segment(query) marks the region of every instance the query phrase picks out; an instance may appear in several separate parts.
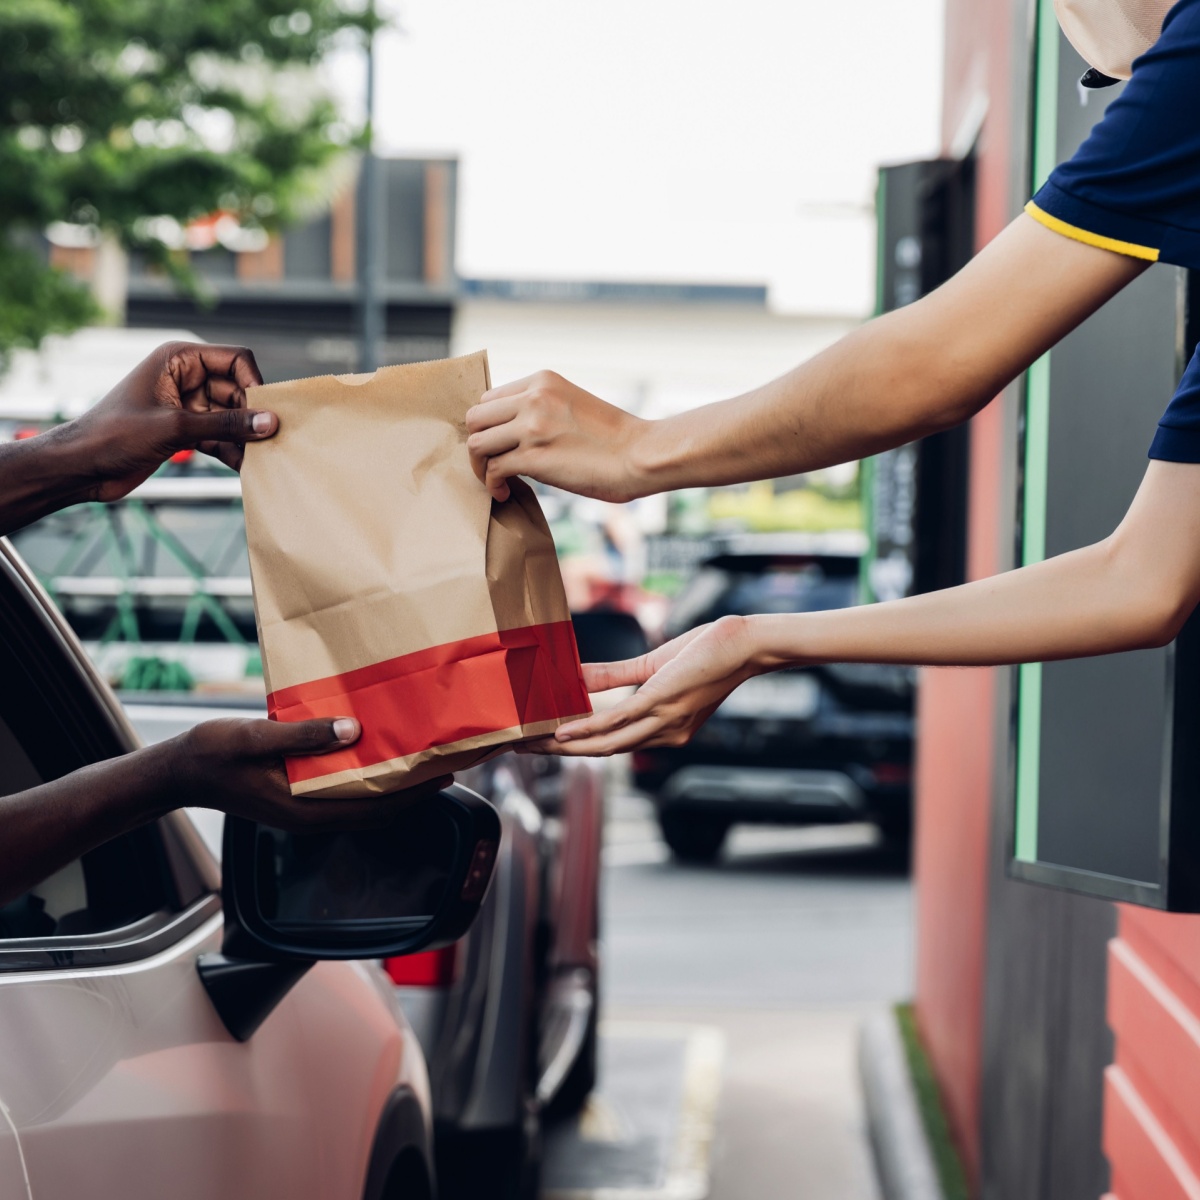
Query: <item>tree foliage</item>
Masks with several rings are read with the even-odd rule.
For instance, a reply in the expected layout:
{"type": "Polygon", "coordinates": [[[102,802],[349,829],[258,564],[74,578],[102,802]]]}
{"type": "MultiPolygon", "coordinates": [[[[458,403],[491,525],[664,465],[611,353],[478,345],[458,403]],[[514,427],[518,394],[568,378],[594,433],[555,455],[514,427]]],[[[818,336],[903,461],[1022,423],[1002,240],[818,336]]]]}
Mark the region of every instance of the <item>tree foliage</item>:
{"type": "Polygon", "coordinates": [[[325,165],[357,137],[317,82],[314,66],[331,46],[377,24],[368,0],[1,0],[0,5],[0,356],[14,345],[35,345],[45,333],[77,326],[93,312],[89,295],[72,280],[48,268],[39,234],[56,220],[94,227],[164,264],[181,267],[165,231],[220,210],[267,229],[292,217],[325,165]]]}

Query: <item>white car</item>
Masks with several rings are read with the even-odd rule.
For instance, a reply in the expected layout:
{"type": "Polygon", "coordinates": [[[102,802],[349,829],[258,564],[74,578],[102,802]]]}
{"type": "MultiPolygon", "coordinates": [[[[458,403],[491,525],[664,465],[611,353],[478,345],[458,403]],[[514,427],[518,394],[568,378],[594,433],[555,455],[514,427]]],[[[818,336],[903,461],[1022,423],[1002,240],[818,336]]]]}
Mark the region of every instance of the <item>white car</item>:
{"type": "MultiPolygon", "coordinates": [[[[386,979],[374,963],[317,959],[380,957],[392,948],[421,949],[462,933],[486,891],[499,826],[492,811],[478,797],[446,794],[454,831],[435,889],[423,862],[375,888],[370,855],[353,836],[292,838],[243,821],[227,821],[224,896],[220,867],[187,816],[179,811],[93,850],[0,911],[0,1198],[4,1200],[238,1200],[430,1200],[434,1193],[429,1090],[424,1060],[386,979]],[[330,899],[349,862],[357,888],[330,899]],[[423,889],[416,901],[399,895],[419,875],[423,889]]],[[[5,541],[0,541],[0,796],[130,749],[137,742],[116,700],[91,667],[70,630],[5,541]]]]}

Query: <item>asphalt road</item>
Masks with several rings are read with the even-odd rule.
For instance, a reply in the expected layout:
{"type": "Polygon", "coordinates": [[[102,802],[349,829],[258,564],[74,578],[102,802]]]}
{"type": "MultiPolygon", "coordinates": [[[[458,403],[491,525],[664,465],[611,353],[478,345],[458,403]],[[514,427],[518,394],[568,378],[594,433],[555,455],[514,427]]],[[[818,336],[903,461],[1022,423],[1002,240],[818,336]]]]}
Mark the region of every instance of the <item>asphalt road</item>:
{"type": "Polygon", "coordinates": [[[873,829],[863,826],[801,830],[749,829],[735,831],[720,863],[710,868],[681,867],[669,860],[644,801],[630,796],[614,804],[608,820],[602,937],[605,1034],[600,1090],[579,1129],[559,1136],[549,1165],[548,1191],[565,1198],[597,1195],[643,1200],[683,1196],[716,1200],[877,1200],[855,1068],[856,1031],[864,1013],[911,995],[911,887],[904,864],[878,847],[873,829]],[[658,1160],[648,1150],[652,1130],[658,1130],[658,1160]]]}

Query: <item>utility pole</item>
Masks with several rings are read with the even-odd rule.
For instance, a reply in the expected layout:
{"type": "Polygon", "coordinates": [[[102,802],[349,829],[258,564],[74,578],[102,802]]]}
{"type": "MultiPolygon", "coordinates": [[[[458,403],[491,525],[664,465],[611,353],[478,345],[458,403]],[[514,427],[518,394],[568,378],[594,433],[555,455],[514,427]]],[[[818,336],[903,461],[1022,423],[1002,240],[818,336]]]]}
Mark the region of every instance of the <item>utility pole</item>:
{"type": "MultiPolygon", "coordinates": [[[[382,292],[385,245],[383,222],[384,209],[383,180],[374,146],[375,118],[375,34],[373,28],[367,36],[366,111],[366,135],[359,196],[357,231],[359,297],[359,345],[358,370],[364,373],[373,372],[379,366],[382,342],[386,332],[386,307],[382,292]]],[[[375,9],[373,1],[369,7],[369,16],[374,17],[375,9]]]]}

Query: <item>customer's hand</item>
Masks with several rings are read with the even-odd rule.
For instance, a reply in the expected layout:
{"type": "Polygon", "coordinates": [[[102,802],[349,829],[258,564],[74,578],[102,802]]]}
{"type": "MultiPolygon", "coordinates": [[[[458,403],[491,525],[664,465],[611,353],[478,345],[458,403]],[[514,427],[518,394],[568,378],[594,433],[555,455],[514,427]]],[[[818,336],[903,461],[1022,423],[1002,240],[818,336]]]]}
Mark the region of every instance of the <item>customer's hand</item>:
{"type": "Polygon", "coordinates": [[[121,498],[151,475],[170,456],[180,450],[195,449],[215,457],[236,470],[241,468],[243,443],[272,437],[279,424],[274,414],[247,408],[246,388],[263,383],[252,352],[240,347],[172,342],[159,347],[92,408],[62,431],[65,445],[71,446],[91,473],[90,498],[107,501],[121,498]]]}
{"type": "Polygon", "coordinates": [[[291,796],[283,760],[284,756],[321,754],[346,748],[357,740],[362,729],[351,717],[287,723],[260,719],[221,719],[202,723],[175,740],[171,748],[171,804],[209,807],[296,833],[385,826],[402,807],[432,795],[453,782],[448,776],[399,793],[361,800],[305,798],[291,796]]]}
{"type": "Polygon", "coordinates": [[[488,391],[467,414],[468,447],[475,472],[498,501],[508,499],[507,479],[519,474],[578,494],[611,501],[625,501],[638,495],[638,465],[634,445],[649,423],[609,404],[551,372],[545,371],[488,391]]]}
{"type": "Polygon", "coordinates": [[[650,746],[679,746],[685,744],[735,688],[763,669],[755,664],[755,646],[749,622],[743,617],[725,617],[713,623],[696,628],[640,658],[614,663],[584,665],[584,682],[591,693],[627,686],[640,686],[635,694],[582,720],[563,725],[553,735],[524,745],[523,751],[564,756],[605,756],[650,746]]]}

